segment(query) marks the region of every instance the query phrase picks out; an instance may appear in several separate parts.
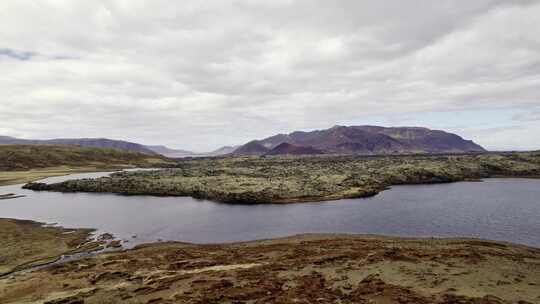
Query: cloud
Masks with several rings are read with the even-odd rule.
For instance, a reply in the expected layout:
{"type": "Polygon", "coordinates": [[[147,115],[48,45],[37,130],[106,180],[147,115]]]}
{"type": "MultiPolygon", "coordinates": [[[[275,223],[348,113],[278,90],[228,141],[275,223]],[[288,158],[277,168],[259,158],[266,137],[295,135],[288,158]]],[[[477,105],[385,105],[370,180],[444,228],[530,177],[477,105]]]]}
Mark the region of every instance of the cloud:
{"type": "Polygon", "coordinates": [[[36,55],[35,53],[26,51],[19,51],[7,48],[0,48],[0,58],[5,57],[12,59],[24,61],[29,60],[36,55]]]}
{"type": "MultiPolygon", "coordinates": [[[[0,40],[6,48],[0,50],[0,130],[16,136],[37,137],[113,137],[147,143],[161,143],[176,147],[207,151],[226,144],[239,144],[251,139],[299,129],[325,128],[337,124],[388,123],[400,125],[410,122],[407,117],[440,112],[491,114],[493,110],[527,112],[540,101],[540,1],[407,1],[316,1],[294,0],[264,1],[249,0],[221,1],[103,1],[80,2],[44,0],[37,2],[6,0],[0,3],[0,40]]],[[[540,149],[540,133],[516,134],[506,148],[531,147],[533,141],[540,149]]],[[[462,128],[462,135],[487,146],[502,147],[504,143],[486,140],[481,126],[476,129],[462,128]]],[[[516,119],[510,125],[535,129],[527,121],[516,119]]],[[[446,116],[442,116],[447,125],[455,123],[446,116]]],[[[427,118],[425,123],[417,119],[416,124],[430,125],[427,118]]],[[[509,127],[509,122],[500,122],[500,127],[509,127]]]]}
{"type": "Polygon", "coordinates": [[[538,150],[538,142],[535,138],[540,131],[540,123],[536,122],[512,126],[489,128],[484,128],[468,130],[468,133],[478,138],[481,138],[486,145],[489,145],[492,150],[538,150]]]}
{"type": "Polygon", "coordinates": [[[514,120],[520,122],[540,122],[540,107],[536,107],[535,109],[531,109],[530,111],[519,113],[514,116],[513,117],[514,120]]]}

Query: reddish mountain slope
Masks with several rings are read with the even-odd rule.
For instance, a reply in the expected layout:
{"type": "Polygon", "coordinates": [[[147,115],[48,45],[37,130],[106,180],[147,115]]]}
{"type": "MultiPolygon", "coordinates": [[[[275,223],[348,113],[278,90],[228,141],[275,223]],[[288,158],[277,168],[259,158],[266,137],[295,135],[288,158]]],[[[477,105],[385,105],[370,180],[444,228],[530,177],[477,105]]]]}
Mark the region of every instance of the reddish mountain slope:
{"type": "Polygon", "coordinates": [[[335,126],[329,129],[306,132],[299,131],[288,134],[280,134],[261,140],[252,141],[236,150],[234,154],[265,154],[284,143],[293,145],[282,147],[271,154],[281,154],[278,152],[299,149],[294,147],[298,146],[304,149],[309,147],[322,153],[367,154],[427,153],[448,153],[471,152],[481,152],[486,151],[482,147],[469,140],[465,140],[458,135],[437,130],[431,130],[426,128],[410,127],[389,128],[374,126],[335,126]]]}
{"type": "Polygon", "coordinates": [[[265,154],[268,155],[303,155],[322,154],[325,152],[324,151],[311,147],[299,146],[287,143],[282,143],[277,146],[265,154]]]}

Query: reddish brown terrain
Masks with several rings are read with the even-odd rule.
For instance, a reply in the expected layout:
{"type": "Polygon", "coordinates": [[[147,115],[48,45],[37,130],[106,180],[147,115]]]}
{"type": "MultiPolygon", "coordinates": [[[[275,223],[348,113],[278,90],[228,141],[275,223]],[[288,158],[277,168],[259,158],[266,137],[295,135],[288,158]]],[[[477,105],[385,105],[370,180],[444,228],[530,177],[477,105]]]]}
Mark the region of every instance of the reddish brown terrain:
{"type": "Polygon", "coordinates": [[[314,148],[310,146],[307,147],[303,146],[299,146],[287,143],[281,143],[281,144],[277,146],[268,152],[267,151],[267,155],[305,155],[318,154],[322,154],[325,153],[321,150],[314,148]]]}
{"type": "Polygon", "coordinates": [[[540,250],[511,244],[474,240],[448,239],[444,240],[335,235],[304,235],[280,239],[231,244],[199,245],[180,243],[161,243],[140,246],[133,250],[103,254],[30,272],[24,272],[0,279],[0,303],[88,304],[119,303],[372,303],[412,303],[481,304],[540,303],[540,250]]]}

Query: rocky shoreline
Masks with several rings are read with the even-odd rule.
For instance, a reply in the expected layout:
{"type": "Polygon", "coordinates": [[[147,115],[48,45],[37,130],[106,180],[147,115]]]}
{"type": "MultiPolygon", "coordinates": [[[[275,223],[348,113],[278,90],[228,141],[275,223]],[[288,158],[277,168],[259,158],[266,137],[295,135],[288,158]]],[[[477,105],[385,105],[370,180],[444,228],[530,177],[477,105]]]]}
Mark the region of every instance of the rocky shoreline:
{"type": "Polygon", "coordinates": [[[40,191],[79,192],[104,192],[131,195],[184,196],[212,200],[227,203],[249,204],[311,202],[365,197],[373,196],[393,185],[441,183],[475,180],[492,177],[540,177],[540,153],[536,152],[514,153],[463,154],[451,155],[406,155],[384,156],[341,156],[337,155],[290,157],[286,156],[268,157],[232,157],[180,160],[175,168],[152,172],[123,172],[96,179],[72,180],[55,184],[29,183],[23,188],[40,191]]]}
{"type": "Polygon", "coordinates": [[[94,229],[70,229],[54,225],[49,225],[28,220],[21,220],[0,218],[0,278],[10,274],[54,263],[66,256],[85,254],[93,252],[97,252],[107,248],[117,248],[121,247],[121,243],[112,236],[108,234],[104,234],[93,238],[94,229]]]}

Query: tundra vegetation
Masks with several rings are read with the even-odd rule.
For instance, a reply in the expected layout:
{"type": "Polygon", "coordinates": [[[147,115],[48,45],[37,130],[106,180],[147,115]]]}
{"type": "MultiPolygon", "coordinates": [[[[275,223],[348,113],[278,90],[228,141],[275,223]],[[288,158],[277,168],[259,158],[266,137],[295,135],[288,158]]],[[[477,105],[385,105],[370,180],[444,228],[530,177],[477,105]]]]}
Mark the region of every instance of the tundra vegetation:
{"type": "Polygon", "coordinates": [[[26,184],[25,188],[37,190],[46,190],[66,192],[105,192],[134,195],[189,196],[229,203],[283,203],[331,200],[372,196],[392,185],[454,182],[492,177],[540,177],[540,152],[521,152],[519,153],[494,153],[439,155],[348,156],[338,155],[306,156],[270,156],[230,157],[180,160],[173,168],[156,171],[116,173],[109,177],[94,179],[73,180],[49,185],[37,183],[26,184]]]}
{"type": "Polygon", "coordinates": [[[92,229],[66,229],[61,227],[45,226],[41,223],[31,221],[0,218],[0,238],[1,242],[0,251],[0,276],[16,271],[52,262],[58,259],[61,255],[76,252],[79,250],[89,249],[95,246],[82,246],[88,242],[88,238],[93,231],[92,229]]]}
{"type": "Polygon", "coordinates": [[[504,243],[467,239],[410,239],[368,236],[334,235],[303,235],[279,239],[228,244],[199,245],[173,242],[142,245],[131,250],[101,254],[29,272],[23,272],[0,278],[0,303],[45,303],[49,304],[72,303],[96,304],[123,303],[329,303],[349,303],[480,304],[540,303],[540,250],[532,248],[504,243]]]}
{"type": "Polygon", "coordinates": [[[130,151],[107,148],[86,147],[62,145],[0,145],[0,185],[23,183],[51,176],[65,175],[72,173],[101,171],[115,169],[139,167],[160,167],[170,165],[174,162],[162,156],[144,154],[130,151]]]}
{"type": "MultiPolygon", "coordinates": [[[[520,245],[471,239],[429,239],[352,235],[301,235],[278,239],[226,244],[202,245],[174,242],[141,245],[130,250],[102,253],[37,269],[32,267],[56,261],[61,254],[90,251],[109,246],[101,240],[88,242],[90,230],[43,226],[34,222],[0,219],[0,237],[3,241],[0,253],[0,303],[92,304],[123,303],[398,303],[480,304],[540,303],[540,250],[520,245]]],[[[125,194],[186,195],[232,203],[275,203],[302,202],[374,195],[392,185],[449,182],[495,177],[540,177],[540,153],[536,152],[445,155],[349,156],[330,155],[318,156],[300,156],[232,157],[180,160],[171,168],[155,171],[119,172],[107,178],[76,180],[50,185],[31,183],[25,187],[38,190],[110,192],[125,194]]]]}

